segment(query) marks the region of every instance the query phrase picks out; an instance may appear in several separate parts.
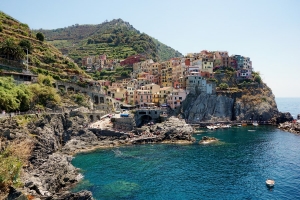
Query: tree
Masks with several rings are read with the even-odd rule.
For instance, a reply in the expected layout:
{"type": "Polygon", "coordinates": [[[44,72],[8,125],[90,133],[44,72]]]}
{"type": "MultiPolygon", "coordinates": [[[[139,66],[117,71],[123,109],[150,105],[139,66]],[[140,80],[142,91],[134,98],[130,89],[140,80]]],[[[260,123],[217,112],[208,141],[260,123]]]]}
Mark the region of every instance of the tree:
{"type": "Polygon", "coordinates": [[[32,47],[30,41],[25,39],[23,39],[19,42],[19,46],[23,49],[24,49],[25,53],[27,53],[26,50],[27,49],[28,49],[28,53],[31,53],[32,49],[32,47]]]}
{"type": "Polygon", "coordinates": [[[36,38],[41,41],[44,41],[44,37],[43,33],[39,32],[36,34],[36,38]]]}
{"type": "Polygon", "coordinates": [[[12,111],[19,110],[23,111],[24,110],[28,110],[33,96],[33,94],[28,88],[28,86],[22,84],[18,85],[15,84],[13,79],[9,78],[1,77],[0,80],[0,109],[8,111],[12,111]]]}
{"type": "Polygon", "coordinates": [[[223,90],[229,89],[227,88],[229,87],[227,83],[221,83],[219,86],[220,89],[223,90]]]}
{"type": "Polygon", "coordinates": [[[87,42],[87,44],[93,44],[94,42],[94,40],[90,38],[89,38],[87,42]]]}
{"type": "Polygon", "coordinates": [[[24,55],[25,55],[23,50],[20,46],[15,44],[14,40],[12,38],[8,38],[1,44],[0,49],[0,54],[4,55],[6,59],[18,60],[24,57],[24,55]]]}

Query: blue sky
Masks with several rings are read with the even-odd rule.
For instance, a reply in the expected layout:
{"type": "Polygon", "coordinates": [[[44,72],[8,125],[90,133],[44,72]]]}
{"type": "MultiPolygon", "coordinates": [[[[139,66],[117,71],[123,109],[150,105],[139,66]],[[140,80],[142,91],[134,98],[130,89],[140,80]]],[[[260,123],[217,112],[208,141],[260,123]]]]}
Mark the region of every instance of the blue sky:
{"type": "Polygon", "coordinates": [[[137,29],[157,39],[163,43],[174,48],[184,54],[191,52],[199,52],[203,50],[227,50],[230,54],[238,54],[250,57],[252,61],[254,70],[260,72],[264,82],[270,87],[276,97],[300,97],[300,0],[213,0],[209,1],[195,0],[126,0],[87,0],[83,1],[75,0],[54,0],[50,1],[22,0],[1,0],[0,10],[10,15],[20,21],[27,24],[33,29],[50,29],[61,28],[77,24],[99,24],[106,20],[110,20],[120,18],[127,21],[137,29]]]}

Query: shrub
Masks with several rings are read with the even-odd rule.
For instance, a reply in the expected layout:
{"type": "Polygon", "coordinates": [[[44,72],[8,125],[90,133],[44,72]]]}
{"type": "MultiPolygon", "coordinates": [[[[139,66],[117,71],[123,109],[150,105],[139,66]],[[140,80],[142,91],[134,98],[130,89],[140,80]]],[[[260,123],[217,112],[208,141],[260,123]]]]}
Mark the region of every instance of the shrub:
{"type": "Polygon", "coordinates": [[[19,47],[20,45],[23,50],[24,48],[25,54],[26,52],[27,54],[26,49],[28,49],[28,53],[31,53],[32,49],[32,46],[29,40],[23,39],[19,42],[19,47]]]}
{"type": "Polygon", "coordinates": [[[229,87],[227,83],[221,83],[219,86],[220,89],[223,90],[229,89],[227,88],[229,87]]]}
{"type": "Polygon", "coordinates": [[[254,81],[258,83],[262,83],[260,82],[262,81],[260,76],[259,75],[255,75],[254,77],[254,81]]]}
{"type": "Polygon", "coordinates": [[[39,32],[36,34],[36,38],[41,41],[44,41],[44,35],[40,32],[39,32]]]}
{"type": "Polygon", "coordinates": [[[0,192],[6,192],[10,186],[13,186],[20,187],[22,184],[19,178],[22,167],[22,166],[27,164],[29,156],[31,155],[32,147],[31,141],[29,140],[25,140],[21,141],[15,141],[10,144],[4,151],[0,153],[0,192]]]}
{"type": "Polygon", "coordinates": [[[33,95],[29,89],[28,86],[22,84],[18,85],[15,84],[13,79],[11,78],[7,78],[1,77],[0,80],[0,109],[8,111],[21,110],[26,110],[28,109],[32,99],[33,95]]]}

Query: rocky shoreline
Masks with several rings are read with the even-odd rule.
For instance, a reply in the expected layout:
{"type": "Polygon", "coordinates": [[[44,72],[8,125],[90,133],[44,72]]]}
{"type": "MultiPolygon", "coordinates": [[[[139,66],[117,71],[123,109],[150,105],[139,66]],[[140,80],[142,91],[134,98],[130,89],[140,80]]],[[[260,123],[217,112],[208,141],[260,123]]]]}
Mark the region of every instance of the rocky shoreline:
{"type": "MultiPolygon", "coordinates": [[[[174,117],[168,118],[165,122],[144,126],[126,132],[119,129],[117,130],[112,129],[108,130],[116,135],[106,136],[91,129],[86,125],[90,122],[89,118],[80,112],[75,112],[71,113],[46,115],[40,115],[25,125],[16,118],[9,118],[0,120],[0,150],[3,150],[11,144],[20,141],[29,141],[27,146],[31,153],[28,158],[28,164],[22,168],[22,173],[21,180],[25,185],[21,188],[10,188],[10,192],[6,199],[33,199],[93,199],[91,191],[82,191],[74,194],[70,190],[82,177],[80,176],[79,169],[75,168],[71,163],[74,155],[78,153],[91,151],[102,148],[114,148],[120,146],[151,143],[193,144],[196,140],[192,135],[194,130],[185,120],[174,117]]],[[[300,132],[300,124],[291,122],[280,123],[279,128],[283,130],[299,134],[300,132]]],[[[202,143],[208,143],[218,141],[210,138],[204,138],[202,143]]],[[[288,118],[289,114],[283,114],[280,118],[279,122],[284,121],[288,118]]]]}
{"type": "Polygon", "coordinates": [[[291,121],[293,122],[288,122],[280,123],[278,127],[280,129],[284,131],[291,132],[291,133],[300,134],[300,123],[295,121],[291,121]]]}
{"type": "Polygon", "coordinates": [[[17,119],[13,118],[0,120],[0,136],[2,140],[0,143],[0,149],[4,149],[13,142],[26,140],[30,141],[30,146],[31,152],[28,158],[28,165],[23,168],[21,179],[24,184],[24,187],[16,189],[10,187],[10,192],[6,199],[12,199],[19,198],[28,199],[32,198],[37,199],[92,199],[92,193],[88,191],[83,191],[76,193],[71,193],[69,189],[81,179],[79,169],[75,168],[71,163],[73,156],[77,153],[91,151],[100,148],[112,148],[125,145],[129,145],[151,143],[166,143],[189,144],[196,140],[192,136],[193,128],[183,120],[173,117],[162,123],[155,124],[138,128],[130,132],[124,133],[119,136],[104,136],[94,133],[85,126],[89,123],[89,119],[82,113],[78,113],[71,115],[68,112],[63,114],[58,114],[39,116],[38,118],[24,126],[21,126],[17,119]]]}

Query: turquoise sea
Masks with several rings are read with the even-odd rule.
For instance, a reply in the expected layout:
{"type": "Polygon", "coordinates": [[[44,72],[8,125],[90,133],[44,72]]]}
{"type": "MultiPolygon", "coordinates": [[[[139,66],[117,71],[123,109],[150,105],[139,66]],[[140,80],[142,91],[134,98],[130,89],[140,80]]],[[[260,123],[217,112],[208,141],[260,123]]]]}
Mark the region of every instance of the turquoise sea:
{"type": "MultiPolygon", "coordinates": [[[[212,136],[221,140],[216,144],[202,145],[196,144],[190,145],[152,144],[123,147],[113,149],[99,150],[89,153],[78,154],[71,163],[82,169],[83,180],[72,191],[78,191],[84,189],[92,191],[95,199],[173,199],[259,199],[300,199],[300,136],[294,134],[281,131],[272,126],[245,127],[234,127],[230,129],[213,131],[203,129],[203,133],[194,134],[198,141],[204,136],[212,136]],[[268,177],[276,180],[275,188],[270,189],[266,187],[265,182],[268,177]]],[[[300,98],[291,100],[281,99],[276,99],[279,110],[285,112],[289,111],[294,115],[300,114],[300,98]]]]}

